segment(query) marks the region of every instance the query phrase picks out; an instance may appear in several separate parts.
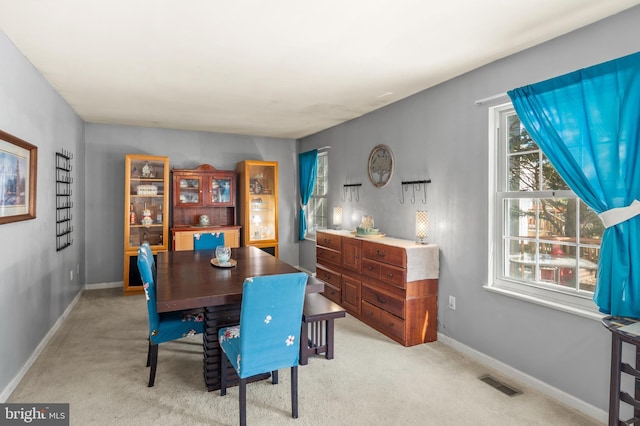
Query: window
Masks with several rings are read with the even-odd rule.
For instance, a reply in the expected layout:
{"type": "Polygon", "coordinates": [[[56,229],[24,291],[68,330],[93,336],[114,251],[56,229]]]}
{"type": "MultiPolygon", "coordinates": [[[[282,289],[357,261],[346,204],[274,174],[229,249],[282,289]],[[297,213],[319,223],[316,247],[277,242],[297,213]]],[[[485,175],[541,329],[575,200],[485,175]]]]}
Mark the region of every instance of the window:
{"type": "Polygon", "coordinates": [[[309,201],[306,211],[307,226],[306,237],[315,237],[316,229],[326,229],[328,224],[328,202],[327,198],[328,190],[328,159],[327,152],[318,152],[317,165],[317,172],[315,185],[313,193],[309,201]]]}
{"type": "Polygon", "coordinates": [[[585,205],[568,187],[522,125],[512,105],[508,104],[490,110],[491,120],[495,136],[491,142],[490,170],[495,173],[491,190],[490,236],[492,241],[491,277],[489,287],[531,300],[573,311],[597,312],[592,299],[595,286],[600,243],[604,227],[596,213],[585,205]]]}

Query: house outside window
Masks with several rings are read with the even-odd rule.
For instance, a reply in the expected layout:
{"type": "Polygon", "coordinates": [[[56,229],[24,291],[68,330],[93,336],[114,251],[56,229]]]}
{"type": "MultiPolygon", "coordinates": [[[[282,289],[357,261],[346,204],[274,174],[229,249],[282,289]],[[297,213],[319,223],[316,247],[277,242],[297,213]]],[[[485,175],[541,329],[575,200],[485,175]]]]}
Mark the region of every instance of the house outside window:
{"type": "Polygon", "coordinates": [[[306,235],[307,238],[315,238],[316,229],[326,229],[328,225],[328,159],[327,152],[318,152],[317,165],[317,171],[316,180],[313,192],[306,209],[307,228],[306,235]]]}
{"type": "Polygon", "coordinates": [[[508,104],[490,109],[490,124],[494,131],[491,143],[490,170],[493,174],[490,193],[490,271],[489,288],[529,300],[587,316],[594,316],[598,309],[592,299],[595,286],[601,239],[604,227],[596,213],[592,210],[573,193],[522,125],[512,105],[508,104]]]}

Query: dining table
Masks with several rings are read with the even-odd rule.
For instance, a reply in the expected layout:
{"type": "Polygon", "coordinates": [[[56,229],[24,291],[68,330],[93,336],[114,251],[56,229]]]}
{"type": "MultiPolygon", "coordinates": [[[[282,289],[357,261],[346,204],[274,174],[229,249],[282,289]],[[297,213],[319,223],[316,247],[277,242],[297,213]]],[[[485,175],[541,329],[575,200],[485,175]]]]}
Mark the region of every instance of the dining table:
{"type": "MultiPolygon", "coordinates": [[[[252,245],[233,248],[229,264],[220,265],[216,263],[215,250],[177,251],[160,252],[157,256],[157,309],[159,313],[202,308],[204,312],[204,331],[203,336],[204,366],[203,370],[205,384],[208,391],[220,389],[220,365],[222,353],[218,341],[218,330],[223,327],[239,324],[243,284],[244,280],[249,277],[300,272],[300,270],[252,245]]],[[[325,291],[323,282],[310,275],[307,284],[306,293],[315,293],[325,291]]],[[[231,386],[239,380],[232,367],[227,373],[231,386]]]]}

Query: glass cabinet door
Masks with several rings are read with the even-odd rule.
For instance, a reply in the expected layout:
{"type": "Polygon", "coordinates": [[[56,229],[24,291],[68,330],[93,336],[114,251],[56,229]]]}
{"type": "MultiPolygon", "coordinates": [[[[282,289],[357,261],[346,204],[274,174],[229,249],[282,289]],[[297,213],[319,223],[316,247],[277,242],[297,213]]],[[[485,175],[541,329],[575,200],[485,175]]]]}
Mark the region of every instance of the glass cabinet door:
{"type": "Polygon", "coordinates": [[[218,204],[228,204],[233,203],[232,195],[233,181],[233,176],[213,176],[209,182],[210,186],[210,195],[211,197],[208,201],[208,203],[213,205],[218,204]]]}
{"type": "Polygon", "coordinates": [[[276,222],[277,218],[276,206],[275,181],[275,167],[268,165],[250,165],[248,174],[249,178],[249,218],[247,235],[250,242],[257,242],[276,239],[277,226],[276,222]]]}
{"type": "Polygon", "coordinates": [[[168,162],[162,157],[140,156],[127,156],[126,166],[128,191],[125,198],[127,213],[125,221],[125,250],[135,251],[139,245],[146,241],[152,246],[159,247],[165,247],[167,237],[165,224],[168,202],[168,162]]]}
{"type": "Polygon", "coordinates": [[[175,195],[177,204],[183,206],[195,206],[202,205],[203,201],[201,196],[202,192],[202,182],[200,177],[194,176],[180,176],[176,181],[175,195]]]}

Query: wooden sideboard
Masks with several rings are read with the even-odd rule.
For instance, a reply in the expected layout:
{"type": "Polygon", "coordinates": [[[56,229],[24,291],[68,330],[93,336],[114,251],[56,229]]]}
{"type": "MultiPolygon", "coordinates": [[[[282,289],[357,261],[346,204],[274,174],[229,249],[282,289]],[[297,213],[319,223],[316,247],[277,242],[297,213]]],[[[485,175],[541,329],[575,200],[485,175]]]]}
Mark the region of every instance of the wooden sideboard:
{"type": "Polygon", "coordinates": [[[325,296],[344,307],[348,313],[401,344],[409,346],[437,340],[437,304],[439,261],[439,248],[434,244],[421,245],[411,241],[393,238],[359,238],[346,231],[323,230],[316,233],[316,277],[325,282],[325,296]]]}

